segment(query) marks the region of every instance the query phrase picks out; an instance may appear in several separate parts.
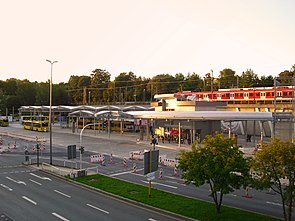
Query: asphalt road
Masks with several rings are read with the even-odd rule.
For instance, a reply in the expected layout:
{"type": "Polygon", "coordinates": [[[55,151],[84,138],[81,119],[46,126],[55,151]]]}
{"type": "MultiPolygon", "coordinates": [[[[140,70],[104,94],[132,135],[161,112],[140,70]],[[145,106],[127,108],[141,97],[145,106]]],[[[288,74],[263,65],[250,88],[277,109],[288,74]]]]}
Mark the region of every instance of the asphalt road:
{"type": "MultiPolygon", "coordinates": [[[[123,167],[123,157],[129,157],[129,151],[148,149],[150,147],[147,142],[139,144],[135,143],[136,136],[123,137],[119,135],[112,134],[110,139],[106,134],[101,133],[94,136],[93,131],[86,131],[83,137],[83,144],[86,148],[86,152],[83,156],[83,168],[92,167],[96,166],[100,173],[106,174],[115,177],[145,185],[147,181],[143,173],[143,161],[135,161],[127,160],[128,167],[123,167]],[[89,163],[90,155],[95,153],[104,153],[106,158],[105,166],[89,163]],[[110,152],[114,155],[113,164],[109,164],[109,156],[110,152]],[[136,165],[136,173],[133,173],[133,168],[134,162],[136,165]]],[[[230,194],[224,195],[223,204],[252,211],[277,217],[282,217],[282,207],[280,197],[276,194],[269,194],[268,191],[259,191],[250,189],[249,194],[252,198],[244,198],[246,194],[244,190],[238,190],[230,194]]],[[[169,167],[163,166],[163,176],[159,179],[159,172],[156,173],[156,178],[153,182],[153,187],[180,194],[201,199],[207,201],[213,201],[209,195],[210,193],[209,187],[205,185],[197,188],[193,184],[185,185],[178,170],[175,176],[174,169],[169,167]]],[[[53,157],[55,165],[58,163],[63,164],[67,162],[66,151],[66,146],[70,144],[75,144],[79,147],[80,142],[79,137],[79,133],[73,134],[67,129],[54,128],[53,139],[54,147],[53,145],[54,153],[53,157]]],[[[0,162],[4,162],[8,165],[12,164],[8,157],[17,159],[18,165],[24,158],[24,146],[27,146],[34,158],[34,152],[32,151],[35,141],[26,141],[17,139],[17,147],[9,153],[2,155],[7,157],[1,157],[0,162]]],[[[49,133],[40,133],[22,130],[18,124],[5,129],[14,133],[21,133],[24,135],[33,137],[36,136],[49,136],[49,133]]],[[[172,158],[178,155],[179,149],[167,144],[156,147],[160,150],[160,155],[165,155],[172,158]]],[[[48,141],[42,156],[48,161],[48,141]]],[[[14,142],[17,138],[11,137],[7,137],[6,145],[14,142]]],[[[79,160],[76,160],[77,164],[79,168],[79,160]]],[[[0,128],[0,133],[4,129],[0,128]]]]}
{"type": "Polygon", "coordinates": [[[170,216],[163,215],[130,203],[119,200],[100,193],[89,190],[57,178],[48,174],[43,173],[40,171],[33,170],[21,165],[3,165],[2,161],[3,155],[0,160],[2,166],[0,169],[0,194],[1,198],[0,205],[0,211],[13,220],[78,220],[135,220],[133,221],[142,220],[152,221],[157,220],[177,220],[170,216]]]}

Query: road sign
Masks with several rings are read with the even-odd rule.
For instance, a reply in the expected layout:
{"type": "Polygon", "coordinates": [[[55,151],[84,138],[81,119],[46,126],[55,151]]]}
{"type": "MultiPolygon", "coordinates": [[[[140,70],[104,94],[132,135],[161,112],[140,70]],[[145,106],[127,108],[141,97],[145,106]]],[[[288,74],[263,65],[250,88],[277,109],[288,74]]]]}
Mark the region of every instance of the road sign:
{"type": "Polygon", "coordinates": [[[158,170],[159,154],[159,150],[152,150],[152,152],[149,151],[144,153],[144,174],[150,173],[158,170]]]}
{"type": "Polygon", "coordinates": [[[146,176],[148,181],[154,180],[155,178],[155,172],[150,172],[152,173],[147,173],[146,176]]]}

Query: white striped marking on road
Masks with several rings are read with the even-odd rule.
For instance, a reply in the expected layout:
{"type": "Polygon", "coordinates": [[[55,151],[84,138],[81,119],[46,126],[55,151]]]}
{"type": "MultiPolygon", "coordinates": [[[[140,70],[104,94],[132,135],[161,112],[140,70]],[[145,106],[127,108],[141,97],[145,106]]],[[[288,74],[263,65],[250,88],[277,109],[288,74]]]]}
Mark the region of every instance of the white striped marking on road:
{"type": "Polygon", "coordinates": [[[71,221],[62,216],[54,212],[51,214],[58,218],[64,221],[71,221]]]}
{"type": "MultiPolygon", "coordinates": [[[[154,184],[163,186],[175,189],[178,189],[178,187],[164,184],[155,182],[152,182],[152,184],[154,184]]],[[[149,183],[149,182],[141,180],[141,181],[145,183],[149,183]]]]}
{"type": "Polygon", "coordinates": [[[147,220],[152,221],[158,221],[156,219],[150,218],[147,220]]]}
{"type": "Polygon", "coordinates": [[[34,180],[30,179],[29,178],[30,181],[38,185],[42,185],[42,184],[34,180]]]}
{"type": "MultiPolygon", "coordinates": [[[[130,173],[136,175],[140,175],[138,174],[133,173],[133,170],[129,170],[131,171],[126,171],[113,174],[110,174],[111,177],[116,176],[127,174],[129,174],[130,173]]],[[[142,168],[140,169],[136,170],[138,171],[142,171],[144,169],[142,168]]]]}
{"type": "Polygon", "coordinates": [[[14,190],[9,187],[3,184],[0,184],[0,186],[1,186],[6,189],[10,191],[11,191],[14,190]]]}
{"type": "Polygon", "coordinates": [[[36,205],[38,204],[34,201],[25,196],[22,196],[22,198],[35,205],[36,205]]]}
{"type": "Polygon", "coordinates": [[[55,192],[60,194],[66,197],[70,198],[72,197],[68,195],[57,190],[54,190],[55,192]]]}
{"type": "Polygon", "coordinates": [[[109,212],[94,206],[90,204],[85,204],[88,206],[95,209],[104,213],[109,214],[109,212]]]}
{"type": "Polygon", "coordinates": [[[266,201],[268,202],[265,203],[278,206],[282,206],[282,204],[273,202],[266,201]]]}
{"type": "Polygon", "coordinates": [[[18,184],[21,184],[26,185],[26,183],[22,181],[17,181],[9,177],[6,177],[7,179],[18,184]]]}
{"type": "Polygon", "coordinates": [[[47,180],[52,181],[50,178],[46,177],[42,177],[37,175],[33,173],[31,173],[29,174],[43,180],[47,180]]]}

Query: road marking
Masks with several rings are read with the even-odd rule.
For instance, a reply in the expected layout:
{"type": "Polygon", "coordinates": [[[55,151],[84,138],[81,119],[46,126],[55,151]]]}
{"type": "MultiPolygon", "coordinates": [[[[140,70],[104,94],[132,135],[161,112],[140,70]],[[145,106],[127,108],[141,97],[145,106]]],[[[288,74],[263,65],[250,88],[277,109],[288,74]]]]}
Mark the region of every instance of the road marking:
{"type": "Polygon", "coordinates": [[[66,197],[70,198],[72,197],[68,195],[57,190],[54,190],[55,192],[60,194],[66,197]]]}
{"type": "Polygon", "coordinates": [[[26,183],[22,181],[17,181],[9,177],[6,177],[7,179],[18,184],[21,184],[26,185],[26,183]]]}
{"type": "Polygon", "coordinates": [[[0,184],[0,186],[1,186],[6,189],[10,191],[11,191],[14,190],[9,187],[3,184],[0,184]]]}
{"type": "Polygon", "coordinates": [[[34,201],[25,196],[22,196],[22,198],[35,205],[36,205],[38,204],[34,201]]]}
{"type": "Polygon", "coordinates": [[[278,206],[282,206],[282,204],[273,202],[266,201],[268,202],[265,203],[278,206]]]}
{"type": "Polygon", "coordinates": [[[33,173],[31,173],[29,174],[43,180],[47,180],[52,181],[50,178],[46,177],[42,177],[37,175],[33,173]]]}
{"type": "Polygon", "coordinates": [[[90,204],[85,204],[88,206],[95,209],[104,213],[109,214],[109,212],[94,206],[90,204]]]}
{"type": "Polygon", "coordinates": [[[54,212],[51,214],[58,218],[64,221],[69,221],[69,220],[62,216],[54,212]]]}
{"type": "Polygon", "coordinates": [[[125,172],[115,173],[117,174],[112,174],[110,175],[111,177],[116,176],[127,174],[132,172],[130,171],[123,171],[125,172]]]}
{"type": "Polygon", "coordinates": [[[150,218],[147,220],[152,221],[158,221],[156,219],[150,218]]]}
{"type": "MultiPolygon", "coordinates": [[[[133,173],[133,170],[129,170],[131,171],[125,171],[113,174],[110,174],[111,177],[116,176],[127,174],[131,173],[132,174],[141,176],[139,175],[141,174],[137,174],[133,173]]],[[[141,171],[145,169],[143,168],[139,169],[136,171],[141,171]]],[[[143,174],[142,176],[144,176],[143,174]]]]}
{"type": "Polygon", "coordinates": [[[36,184],[41,185],[42,185],[42,184],[34,180],[30,179],[29,178],[30,181],[36,184]]]}
{"type": "MultiPolygon", "coordinates": [[[[164,184],[155,182],[152,182],[152,184],[159,185],[171,188],[176,189],[178,189],[178,187],[164,184]]],[[[141,181],[145,183],[149,183],[149,182],[142,180],[141,181]]]]}

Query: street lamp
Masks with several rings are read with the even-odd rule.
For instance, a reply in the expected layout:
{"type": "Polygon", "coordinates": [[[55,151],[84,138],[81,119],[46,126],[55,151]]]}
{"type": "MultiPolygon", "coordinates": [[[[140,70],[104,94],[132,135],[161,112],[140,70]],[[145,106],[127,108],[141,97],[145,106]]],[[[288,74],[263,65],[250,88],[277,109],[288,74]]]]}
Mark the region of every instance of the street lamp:
{"type": "Polygon", "coordinates": [[[52,78],[53,64],[58,62],[59,61],[55,61],[45,60],[51,64],[51,68],[50,81],[50,102],[49,119],[49,124],[50,140],[50,165],[52,165],[52,78]]]}

